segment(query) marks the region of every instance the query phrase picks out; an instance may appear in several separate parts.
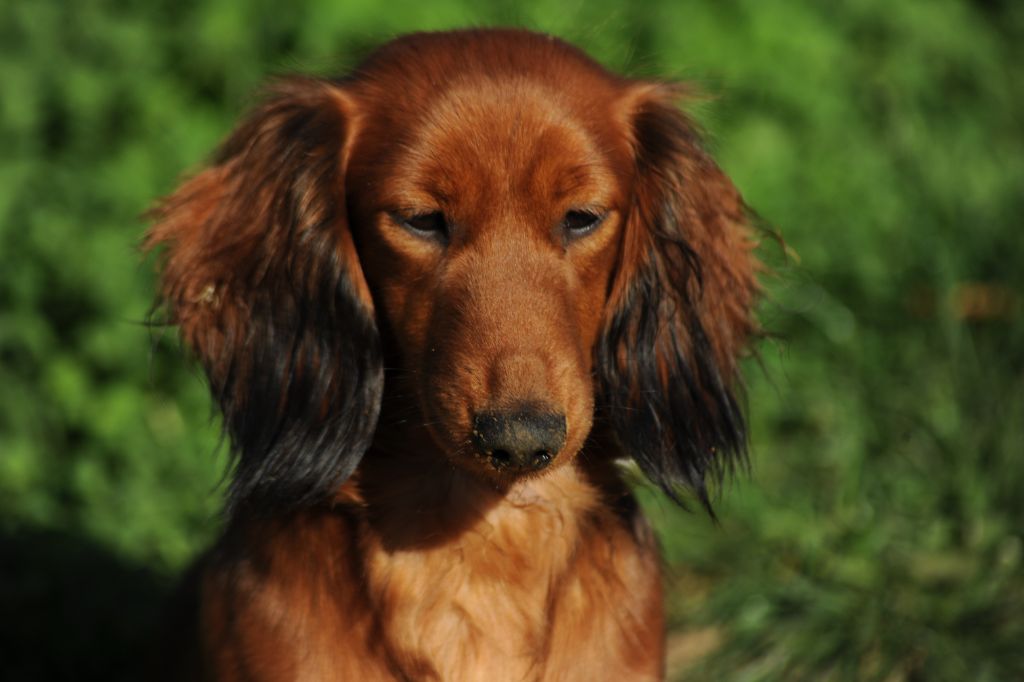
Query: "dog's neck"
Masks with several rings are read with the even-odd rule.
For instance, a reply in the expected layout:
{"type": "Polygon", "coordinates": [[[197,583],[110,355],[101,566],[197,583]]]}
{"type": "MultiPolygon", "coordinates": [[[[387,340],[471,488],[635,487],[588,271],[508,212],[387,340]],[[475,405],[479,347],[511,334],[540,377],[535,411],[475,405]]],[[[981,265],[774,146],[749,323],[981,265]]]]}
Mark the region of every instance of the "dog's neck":
{"type": "Polygon", "coordinates": [[[405,671],[418,671],[417,664],[429,665],[422,677],[442,679],[529,679],[548,645],[552,605],[580,557],[581,548],[591,545],[593,532],[602,533],[600,517],[607,519],[609,497],[620,483],[609,467],[585,466],[579,457],[535,478],[519,481],[500,491],[454,466],[438,453],[399,453],[370,450],[354,478],[344,487],[338,501],[358,518],[361,571],[367,595],[377,613],[387,614],[381,627],[391,655],[405,671]]]}
{"type": "Polygon", "coordinates": [[[422,451],[398,453],[371,447],[357,473],[340,491],[338,502],[359,509],[359,514],[381,540],[382,546],[389,551],[428,551],[434,546],[457,545],[466,548],[483,535],[499,533],[504,526],[533,527],[543,535],[530,537],[525,548],[532,548],[533,543],[545,541],[544,535],[552,535],[561,542],[576,535],[576,524],[599,505],[608,491],[602,489],[618,483],[610,467],[583,466],[578,460],[567,463],[541,475],[516,481],[501,489],[453,465],[441,454],[430,450],[428,445],[422,451]]]}

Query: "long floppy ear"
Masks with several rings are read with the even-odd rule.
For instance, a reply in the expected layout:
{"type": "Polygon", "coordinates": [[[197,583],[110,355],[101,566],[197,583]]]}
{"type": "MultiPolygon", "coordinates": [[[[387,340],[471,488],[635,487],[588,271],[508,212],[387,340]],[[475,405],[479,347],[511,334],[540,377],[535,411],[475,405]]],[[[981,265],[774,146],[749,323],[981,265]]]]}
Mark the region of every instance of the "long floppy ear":
{"type": "Polygon", "coordinates": [[[280,510],[312,504],[328,498],[352,472],[369,445],[376,426],[383,383],[380,343],[371,301],[347,223],[343,175],[353,105],[336,83],[300,78],[281,83],[267,101],[250,114],[224,144],[211,167],[184,184],[152,212],[156,222],[145,241],[146,249],[162,247],[161,299],[170,321],[179,326],[183,340],[200,359],[223,415],[235,462],[228,509],[280,510]]]}
{"type": "Polygon", "coordinates": [[[619,268],[612,287],[604,334],[598,345],[598,374],[611,423],[621,445],[652,481],[678,502],[681,487],[694,490],[710,512],[704,476],[721,474],[746,455],[746,425],[737,399],[738,361],[749,338],[757,331],[752,310],[758,291],[752,236],[747,224],[747,210],[736,188],[702,148],[692,123],[675,107],[676,91],[665,85],[638,84],[629,101],[629,122],[636,174],[632,207],[624,233],[619,268]]]}

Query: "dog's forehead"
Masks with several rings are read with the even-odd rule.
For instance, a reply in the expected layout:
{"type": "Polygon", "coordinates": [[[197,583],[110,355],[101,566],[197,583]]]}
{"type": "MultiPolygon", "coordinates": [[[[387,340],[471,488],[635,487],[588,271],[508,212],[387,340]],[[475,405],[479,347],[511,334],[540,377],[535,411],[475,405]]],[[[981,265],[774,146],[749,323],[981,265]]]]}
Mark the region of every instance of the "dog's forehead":
{"type": "Polygon", "coordinates": [[[364,159],[372,158],[379,176],[374,183],[383,202],[397,206],[426,204],[440,200],[468,207],[499,208],[498,203],[562,202],[578,196],[583,203],[612,205],[620,185],[626,140],[622,130],[609,123],[615,103],[607,93],[589,92],[589,99],[580,101],[578,93],[527,73],[483,74],[472,72],[454,75],[422,101],[400,103],[387,113],[388,125],[374,132],[373,121],[382,122],[384,117],[371,116],[365,133],[374,139],[364,147],[364,159]]]}
{"type": "Polygon", "coordinates": [[[379,210],[442,211],[473,221],[486,219],[484,212],[542,210],[555,212],[573,207],[611,208],[621,202],[633,167],[628,108],[631,81],[612,74],[575,47],[548,36],[516,30],[491,30],[405,36],[374,52],[346,84],[354,103],[353,136],[348,156],[350,187],[379,210]]]}
{"type": "MultiPolygon", "coordinates": [[[[492,188],[502,185],[563,183],[590,175],[596,180],[610,172],[605,146],[595,130],[573,109],[562,92],[527,77],[511,76],[486,80],[474,79],[454,85],[441,95],[427,113],[411,127],[398,155],[412,175],[427,173],[443,184],[457,182],[464,186],[471,179],[492,188]]],[[[524,191],[541,188],[523,187],[524,191]]]]}
{"type": "Polygon", "coordinates": [[[620,80],[577,47],[553,36],[517,29],[470,29],[447,32],[407,34],[383,45],[369,55],[356,69],[356,77],[365,82],[375,81],[385,87],[399,80],[412,89],[422,84],[430,88],[442,87],[453,78],[457,79],[469,74],[493,75],[519,73],[541,81],[549,76],[551,82],[571,88],[570,80],[585,83],[591,88],[620,80]]]}

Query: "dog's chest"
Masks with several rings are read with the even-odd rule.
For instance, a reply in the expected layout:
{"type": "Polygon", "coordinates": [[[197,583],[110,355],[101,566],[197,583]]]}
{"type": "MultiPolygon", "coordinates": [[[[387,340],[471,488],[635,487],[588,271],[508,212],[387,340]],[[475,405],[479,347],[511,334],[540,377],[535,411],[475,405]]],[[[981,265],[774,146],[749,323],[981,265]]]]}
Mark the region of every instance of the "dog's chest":
{"type": "MultiPolygon", "coordinates": [[[[505,505],[492,509],[460,533],[455,541],[390,551],[380,544],[366,548],[368,589],[378,611],[389,651],[403,671],[412,679],[459,679],[518,680],[538,678],[546,655],[552,606],[579,539],[578,515],[548,504],[505,505]]],[[[420,520],[429,527],[430,518],[420,520]]]]}

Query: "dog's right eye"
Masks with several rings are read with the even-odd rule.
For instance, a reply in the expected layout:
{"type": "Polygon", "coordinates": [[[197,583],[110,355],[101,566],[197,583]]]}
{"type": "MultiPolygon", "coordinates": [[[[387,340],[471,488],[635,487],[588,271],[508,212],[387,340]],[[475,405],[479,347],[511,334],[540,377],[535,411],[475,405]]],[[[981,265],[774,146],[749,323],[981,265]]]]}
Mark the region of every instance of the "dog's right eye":
{"type": "Polygon", "coordinates": [[[394,217],[397,222],[412,232],[421,236],[437,239],[447,239],[449,226],[445,215],[439,211],[410,215],[395,215],[394,217]]]}

